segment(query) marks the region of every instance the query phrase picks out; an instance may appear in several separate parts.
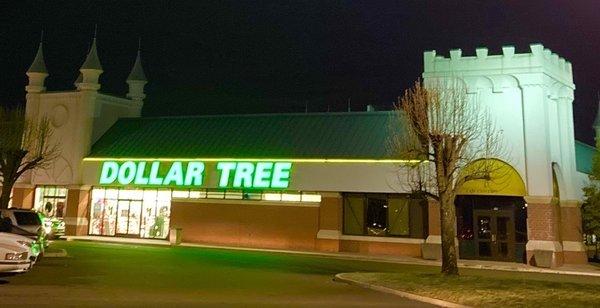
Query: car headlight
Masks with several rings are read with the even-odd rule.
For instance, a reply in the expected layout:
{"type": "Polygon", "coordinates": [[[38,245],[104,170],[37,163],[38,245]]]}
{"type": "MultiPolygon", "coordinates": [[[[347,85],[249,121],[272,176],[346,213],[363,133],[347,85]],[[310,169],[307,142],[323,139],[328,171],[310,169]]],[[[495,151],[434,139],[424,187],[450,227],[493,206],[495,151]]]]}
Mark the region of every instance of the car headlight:
{"type": "Polygon", "coordinates": [[[7,253],[5,256],[5,260],[14,260],[12,261],[26,260],[27,258],[27,252],[22,252],[24,253],[7,253]]]}
{"type": "Polygon", "coordinates": [[[32,242],[18,240],[17,243],[18,243],[23,246],[27,247],[31,247],[32,246],[32,242]]]}

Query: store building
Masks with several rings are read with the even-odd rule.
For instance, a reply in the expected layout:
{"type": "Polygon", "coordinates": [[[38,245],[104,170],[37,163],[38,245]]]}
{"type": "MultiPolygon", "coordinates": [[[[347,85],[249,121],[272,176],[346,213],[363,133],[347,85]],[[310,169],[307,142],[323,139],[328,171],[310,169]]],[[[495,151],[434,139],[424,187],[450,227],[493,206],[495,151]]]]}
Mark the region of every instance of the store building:
{"type": "MultiPolygon", "coordinates": [[[[95,41],[81,69],[74,92],[46,92],[43,81],[47,76],[41,46],[28,73],[26,113],[32,117],[48,116],[55,130],[54,138],[62,144],[62,154],[52,168],[27,174],[14,189],[12,205],[63,215],[69,235],[119,236],[164,239],[174,227],[182,230],[183,241],[232,246],[435,257],[440,248],[439,208],[435,200],[414,198],[406,181],[406,161],[390,150],[389,134],[398,119],[392,111],[139,118],[143,104],[145,79],[139,53],[128,79],[129,91],[126,98],[99,93],[98,78],[102,72],[95,41]]],[[[505,181],[474,181],[464,186],[457,200],[458,241],[461,258],[532,262],[536,251],[551,252],[553,265],[587,262],[582,242],[580,206],[588,161],[576,160],[595,151],[574,141],[572,106],[574,87],[570,63],[536,43],[529,53],[515,54],[513,47],[503,47],[503,55],[489,55],[486,48],[476,49],[476,56],[463,57],[460,50],[452,50],[448,59],[433,52],[424,52],[424,79],[459,78],[474,101],[487,107],[504,133],[504,141],[510,155],[495,158],[493,162],[505,170],[505,181]]]]}

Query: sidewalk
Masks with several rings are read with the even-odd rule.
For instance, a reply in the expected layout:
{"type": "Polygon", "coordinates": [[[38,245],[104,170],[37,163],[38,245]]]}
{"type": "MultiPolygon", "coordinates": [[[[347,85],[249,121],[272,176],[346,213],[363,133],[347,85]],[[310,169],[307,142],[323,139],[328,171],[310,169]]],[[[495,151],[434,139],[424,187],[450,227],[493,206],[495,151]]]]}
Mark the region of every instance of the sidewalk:
{"type": "MultiPolygon", "coordinates": [[[[441,261],[425,260],[420,258],[401,256],[366,255],[355,253],[342,252],[334,253],[303,251],[250,248],[240,247],[210,245],[190,243],[183,243],[179,246],[189,247],[235,250],[283,253],[309,255],[336,258],[357,260],[395,263],[404,264],[434,266],[441,266],[441,261]]],[[[592,276],[600,277],[600,267],[588,264],[581,264],[579,265],[571,264],[556,268],[551,269],[534,267],[526,264],[518,263],[475,260],[459,260],[458,264],[460,268],[467,268],[497,270],[504,271],[527,272],[573,275],[592,276]]],[[[165,240],[150,239],[128,238],[93,236],[66,236],[66,241],[92,241],[125,244],[170,246],[169,241],[165,240]]]]}

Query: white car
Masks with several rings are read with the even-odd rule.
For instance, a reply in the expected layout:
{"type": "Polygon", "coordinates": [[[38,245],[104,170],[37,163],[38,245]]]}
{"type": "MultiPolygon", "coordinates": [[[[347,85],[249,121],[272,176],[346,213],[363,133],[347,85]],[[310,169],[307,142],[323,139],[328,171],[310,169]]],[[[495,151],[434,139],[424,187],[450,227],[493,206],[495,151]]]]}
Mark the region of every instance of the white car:
{"type": "MultiPolygon", "coordinates": [[[[12,226],[9,232],[27,237],[40,243],[46,248],[49,244],[46,238],[46,234],[45,229],[42,224],[42,220],[38,212],[26,209],[11,208],[0,210],[0,218],[10,220],[12,226]]],[[[2,231],[7,232],[6,230],[2,230],[2,231]]]]}
{"type": "Polygon", "coordinates": [[[27,272],[33,265],[37,259],[37,257],[40,253],[38,245],[36,245],[34,241],[26,237],[10,233],[0,232],[0,273],[6,273],[13,274],[27,272]]]}

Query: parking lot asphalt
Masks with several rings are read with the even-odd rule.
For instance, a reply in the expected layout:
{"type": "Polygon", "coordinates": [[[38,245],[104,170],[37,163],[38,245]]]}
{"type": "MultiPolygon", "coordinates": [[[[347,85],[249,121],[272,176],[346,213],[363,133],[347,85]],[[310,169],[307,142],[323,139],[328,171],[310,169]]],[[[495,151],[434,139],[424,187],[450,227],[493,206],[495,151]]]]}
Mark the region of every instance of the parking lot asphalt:
{"type": "MultiPolygon", "coordinates": [[[[333,281],[333,275],[342,272],[373,271],[401,271],[406,269],[407,265],[355,260],[345,260],[315,256],[297,255],[268,252],[242,251],[185,247],[166,247],[101,243],[56,241],[52,246],[57,249],[66,249],[68,257],[43,258],[29,273],[17,276],[0,278],[0,301],[1,305],[30,306],[41,304],[55,306],[233,306],[255,307],[278,306],[294,307],[299,306],[358,307],[368,306],[387,307],[426,307],[426,304],[333,281]]],[[[423,267],[427,272],[432,269],[423,267]]]]}

